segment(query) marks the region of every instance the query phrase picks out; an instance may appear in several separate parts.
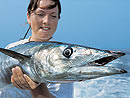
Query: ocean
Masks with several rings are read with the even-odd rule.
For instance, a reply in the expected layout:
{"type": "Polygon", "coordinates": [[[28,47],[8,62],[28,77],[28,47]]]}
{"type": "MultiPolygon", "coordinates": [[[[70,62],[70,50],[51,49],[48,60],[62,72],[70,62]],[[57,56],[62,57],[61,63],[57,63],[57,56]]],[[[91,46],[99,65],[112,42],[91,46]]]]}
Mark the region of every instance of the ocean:
{"type": "Polygon", "coordinates": [[[130,49],[123,49],[125,50],[120,50],[118,51],[122,51],[127,54],[126,55],[115,60],[104,66],[112,66],[121,68],[127,70],[128,73],[115,75],[111,76],[108,76],[95,79],[89,80],[87,80],[83,82],[78,82],[74,83],[74,98],[130,98],[130,49]]]}

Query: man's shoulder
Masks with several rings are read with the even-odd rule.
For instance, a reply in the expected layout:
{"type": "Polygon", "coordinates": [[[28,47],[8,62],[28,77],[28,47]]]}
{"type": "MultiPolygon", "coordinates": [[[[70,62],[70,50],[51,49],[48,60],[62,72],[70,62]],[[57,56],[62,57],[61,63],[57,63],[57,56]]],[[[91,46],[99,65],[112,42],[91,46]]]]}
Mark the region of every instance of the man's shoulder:
{"type": "Polygon", "coordinates": [[[25,40],[22,40],[15,42],[12,43],[7,45],[6,48],[7,49],[14,47],[18,45],[27,43],[29,40],[27,39],[23,39],[25,40]]]}

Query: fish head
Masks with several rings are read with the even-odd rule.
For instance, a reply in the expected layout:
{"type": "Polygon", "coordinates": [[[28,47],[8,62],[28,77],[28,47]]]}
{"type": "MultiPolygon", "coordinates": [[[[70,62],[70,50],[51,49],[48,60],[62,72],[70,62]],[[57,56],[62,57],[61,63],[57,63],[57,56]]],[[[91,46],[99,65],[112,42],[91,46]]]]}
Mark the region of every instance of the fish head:
{"type": "Polygon", "coordinates": [[[51,49],[48,53],[47,60],[48,64],[57,67],[55,66],[60,66],[69,68],[74,67],[91,66],[102,66],[120,57],[121,56],[125,55],[125,53],[113,51],[106,50],[102,50],[94,48],[87,47],[85,46],[69,44],[61,44],[63,45],[58,45],[55,47],[51,48],[51,49]]]}
{"type": "MultiPolygon", "coordinates": [[[[124,55],[125,55],[125,53],[113,51],[105,50],[98,49],[84,46],[80,45],[73,44],[59,43],[52,44],[46,47],[45,45],[40,48],[35,54],[35,58],[37,58],[39,62],[37,67],[39,71],[38,72],[39,75],[41,79],[44,79],[48,80],[49,82],[56,81],[64,82],[67,81],[67,82],[74,81],[84,80],[97,78],[100,77],[107,76],[111,75],[116,74],[126,73],[126,71],[118,68],[103,66],[110,62],[124,55]]],[[[42,81],[44,80],[40,80],[42,81]]]]}

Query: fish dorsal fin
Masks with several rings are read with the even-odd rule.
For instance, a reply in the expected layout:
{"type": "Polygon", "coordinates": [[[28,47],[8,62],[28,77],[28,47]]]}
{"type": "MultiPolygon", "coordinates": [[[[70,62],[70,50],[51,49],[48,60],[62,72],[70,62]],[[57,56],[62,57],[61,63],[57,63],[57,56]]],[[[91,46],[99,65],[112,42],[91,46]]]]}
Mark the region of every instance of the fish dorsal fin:
{"type": "Polygon", "coordinates": [[[32,56],[24,55],[19,53],[8,49],[0,48],[0,52],[1,52],[7,55],[20,61],[20,62],[24,60],[30,59],[31,57],[32,56]]]}

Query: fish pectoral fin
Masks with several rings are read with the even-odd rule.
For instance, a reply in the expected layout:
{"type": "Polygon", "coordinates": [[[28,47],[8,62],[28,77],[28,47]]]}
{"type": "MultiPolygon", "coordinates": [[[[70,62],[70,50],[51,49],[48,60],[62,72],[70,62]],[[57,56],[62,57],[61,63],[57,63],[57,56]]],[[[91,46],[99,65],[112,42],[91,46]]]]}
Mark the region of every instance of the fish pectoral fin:
{"type": "Polygon", "coordinates": [[[31,56],[25,55],[19,53],[8,49],[0,48],[0,52],[1,52],[7,55],[20,61],[26,60],[31,58],[31,56]]]}

